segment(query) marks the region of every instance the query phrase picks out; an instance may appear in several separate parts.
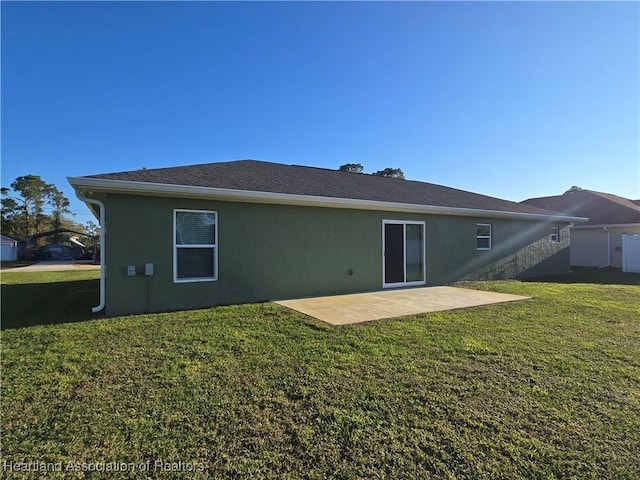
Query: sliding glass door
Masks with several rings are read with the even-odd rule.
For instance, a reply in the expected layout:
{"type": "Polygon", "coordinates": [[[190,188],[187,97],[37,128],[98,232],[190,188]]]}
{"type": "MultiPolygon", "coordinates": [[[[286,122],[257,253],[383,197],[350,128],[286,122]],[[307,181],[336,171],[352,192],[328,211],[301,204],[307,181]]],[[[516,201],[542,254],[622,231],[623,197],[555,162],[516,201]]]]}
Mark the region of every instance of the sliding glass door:
{"type": "Polygon", "coordinates": [[[407,221],[383,220],[383,287],[425,285],[425,222],[407,221]]]}

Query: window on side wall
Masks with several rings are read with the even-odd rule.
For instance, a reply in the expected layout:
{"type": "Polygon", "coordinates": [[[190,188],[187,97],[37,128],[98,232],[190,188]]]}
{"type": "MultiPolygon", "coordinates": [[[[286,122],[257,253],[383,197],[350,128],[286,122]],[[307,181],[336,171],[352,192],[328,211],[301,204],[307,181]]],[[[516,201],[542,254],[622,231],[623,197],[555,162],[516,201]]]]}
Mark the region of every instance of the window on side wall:
{"type": "Polygon", "coordinates": [[[559,242],[559,227],[551,227],[550,238],[551,242],[559,242]]]}
{"type": "Polygon", "coordinates": [[[188,282],[211,281],[217,280],[218,267],[217,263],[217,212],[213,211],[191,210],[183,210],[175,209],[174,214],[174,282],[188,282]]]}
{"type": "Polygon", "coordinates": [[[477,224],[476,235],[476,250],[491,250],[492,246],[492,228],[491,224],[477,224]]]}

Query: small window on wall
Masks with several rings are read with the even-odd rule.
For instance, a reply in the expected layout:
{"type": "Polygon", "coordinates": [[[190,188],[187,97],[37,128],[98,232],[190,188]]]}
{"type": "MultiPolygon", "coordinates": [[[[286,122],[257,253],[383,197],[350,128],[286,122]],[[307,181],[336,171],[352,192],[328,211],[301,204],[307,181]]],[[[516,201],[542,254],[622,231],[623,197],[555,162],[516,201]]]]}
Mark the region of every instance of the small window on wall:
{"type": "Polygon", "coordinates": [[[559,242],[559,227],[551,227],[551,229],[550,238],[551,242],[559,242]]]}
{"type": "Polygon", "coordinates": [[[476,246],[477,250],[491,250],[492,246],[492,228],[491,224],[477,224],[476,239],[476,246]]]}
{"type": "Polygon", "coordinates": [[[217,281],[217,213],[213,211],[187,210],[174,210],[174,282],[180,282],[217,281]]]}

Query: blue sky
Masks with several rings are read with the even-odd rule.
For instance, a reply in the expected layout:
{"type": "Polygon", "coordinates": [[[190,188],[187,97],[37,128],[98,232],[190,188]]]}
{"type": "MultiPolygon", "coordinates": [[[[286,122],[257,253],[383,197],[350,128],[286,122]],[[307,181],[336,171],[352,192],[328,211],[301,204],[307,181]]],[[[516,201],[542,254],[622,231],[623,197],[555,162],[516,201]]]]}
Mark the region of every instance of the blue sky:
{"type": "Polygon", "coordinates": [[[69,176],[250,158],[283,163],[335,168],[345,163],[362,163],[367,173],[389,166],[402,168],[407,178],[436,183],[516,201],[531,197],[561,194],[573,185],[640,199],[640,4],[636,2],[495,2],[411,2],[407,3],[287,2],[2,2],[2,186],[8,186],[18,175],[37,174],[67,193],[80,223],[92,219],[67,182],[69,176]]]}

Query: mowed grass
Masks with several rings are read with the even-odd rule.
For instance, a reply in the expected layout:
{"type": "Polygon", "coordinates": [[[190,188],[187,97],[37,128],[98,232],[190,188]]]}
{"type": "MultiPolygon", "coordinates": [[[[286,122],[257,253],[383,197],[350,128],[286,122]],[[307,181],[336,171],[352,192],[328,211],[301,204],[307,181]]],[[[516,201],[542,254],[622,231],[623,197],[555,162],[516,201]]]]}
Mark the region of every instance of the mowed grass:
{"type": "MultiPolygon", "coordinates": [[[[273,304],[240,305],[193,311],[124,317],[4,330],[2,334],[2,460],[98,464],[150,462],[150,470],[92,474],[92,478],[263,478],[281,479],[432,478],[629,478],[640,478],[640,286],[504,282],[479,282],[470,287],[531,296],[532,300],[401,318],[347,327],[333,327],[273,304]],[[195,471],[165,472],[153,468],[157,460],[174,463],[176,471],[188,463],[197,466],[195,471]]],[[[49,472],[46,478],[84,478],[85,472],[49,472]]],[[[41,474],[4,471],[6,478],[41,478],[41,474]]],[[[71,295],[76,282],[64,282],[71,295]]],[[[15,279],[3,274],[3,282],[15,279]]]]}

